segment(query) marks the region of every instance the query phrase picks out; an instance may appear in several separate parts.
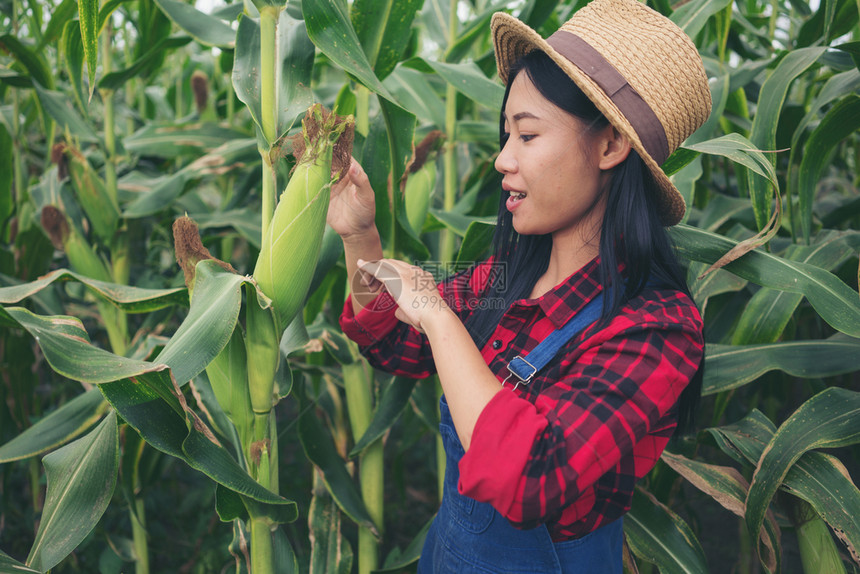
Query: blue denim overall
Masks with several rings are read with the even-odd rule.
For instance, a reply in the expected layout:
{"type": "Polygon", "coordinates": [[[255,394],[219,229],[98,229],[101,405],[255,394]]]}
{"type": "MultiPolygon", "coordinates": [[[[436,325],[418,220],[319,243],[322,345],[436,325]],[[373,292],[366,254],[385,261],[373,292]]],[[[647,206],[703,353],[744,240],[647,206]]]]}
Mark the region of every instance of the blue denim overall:
{"type": "Polygon", "coordinates": [[[428,532],[418,565],[418,574],[456,573],[461,574],[545,573],[550,574],[622,574],[622,518],[577,539],[554,543],[545,525],[527,530],[516,529],[488,503],[481,503],[459,493],[457,486],[459,478],[458,464],[464,452],[453,424],[446,400],[443,396],[440,402],[441,414],[440,430],[446,454],[446,468],[443,497],[441,507],[428,532]]]}
{"type": "MultiPolygon", "coordinates": [[[[577,574],[621,574],[623,535],[621,518],[578,539],[554,543],[545,524],[529,530],[516,529],[488,503],[479,502],[458,493],[459,470],[457,465],[465,452],[457,434],[444,395],[440,401],[440,430],[446,454],[446,473],[441,507],[428,532],[418,565],[418,574],[456,573],[461,574],[479,573],[488,574],[518,573],[577,574]]],[[[599,294],[564,325],[550,334],[525,357],[517,356],[508,365],[511,376],[516,376],[519,384],[528,384],[534,374],[545,366],[564,344],[600,317],[603,296],[599,294]]]]}

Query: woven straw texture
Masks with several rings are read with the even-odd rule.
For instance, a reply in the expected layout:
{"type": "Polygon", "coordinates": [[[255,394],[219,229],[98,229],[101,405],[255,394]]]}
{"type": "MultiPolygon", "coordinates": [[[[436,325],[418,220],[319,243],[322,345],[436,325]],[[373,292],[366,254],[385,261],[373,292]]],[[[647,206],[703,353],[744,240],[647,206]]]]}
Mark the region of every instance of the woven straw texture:
{"type": "MultiPolygon", "coordinates": [[[[616,69],[651,108],[663,126],[670,154],[707,119],[711,108],[710,91],[701,59],[692,41],[680,28],[668,19],[636,0],[592,0],[560,28],[579,36],[596,50],[616,69]]],[[[679,223],[685,211],[684,199],[653,158],[649,155],[632,126],[607,95],[580,69],[554,50],[539,34],[512,16],[498,12],[492,19],[492,27],[496,58],[500,77],[506,83],[509,68],[525,54],[536,49],[544,51],[565,71],[615,127],[625,134],[651,171],[661,190],[663,223],[668,226],[679,223]]]]}

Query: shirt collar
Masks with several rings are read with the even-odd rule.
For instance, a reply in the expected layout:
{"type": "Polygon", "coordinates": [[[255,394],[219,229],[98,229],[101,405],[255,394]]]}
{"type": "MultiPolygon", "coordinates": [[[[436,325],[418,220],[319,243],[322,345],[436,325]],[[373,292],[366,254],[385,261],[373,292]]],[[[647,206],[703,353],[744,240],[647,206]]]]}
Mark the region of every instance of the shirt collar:
{"type": "Polygon", "coordinates": [[[533,301],[537,303],[545,314],[557,327],[561,327],[583,307],[601,292],[602,288],[599,282],[598,271],[599,258],[595,258],[585,265],[562,282],[539,298],[533,301]]]}

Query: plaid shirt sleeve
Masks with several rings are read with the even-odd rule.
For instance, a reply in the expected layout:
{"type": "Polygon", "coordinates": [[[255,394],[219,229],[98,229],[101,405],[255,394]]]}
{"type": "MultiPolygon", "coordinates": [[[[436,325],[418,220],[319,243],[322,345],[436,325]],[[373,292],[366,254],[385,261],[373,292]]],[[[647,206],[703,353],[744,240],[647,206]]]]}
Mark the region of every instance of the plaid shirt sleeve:
{"type": "Polygon", "coordinates": [[[675,428],[676,405],[680,394],[695,373],[703,355],[702,320],[691,300],[679,294],[672,303],[662,300],[619,315],[606,327],[596,331],[593,325],[566,346],[556,368],[546,367],[556,379],[547,382],[536,396],[526,399],[506,385],[483,410],[474,429],[470,447],[460,462],[459,492],[494,506],[517,527],[526,529],[548,521],[569,529],[553,532],[554,540],[586,533],[617,516],[601,516],[600,501],[608,498],[605,492],[621,493],[622,507],[607,514],[620,514],[628,510],[634,483],[652,469],[675,428]]]}
{"type": "MultiPolygon", "coordinates": [[[[361,352],[372,366],[390,373],[415,378],[423,378],[437,372],[427,336],[395,318],[396,303],[387,292],[383,292],[357,314],[353,312],[351,296],[347,298],[339,321],[343,332],[359,345],[361,352]]],[[[488,278],[489,261],[451,276],[437,286],[447,303],[463,322],[470,315],[478,300],[476,292],[488,278]]]]}

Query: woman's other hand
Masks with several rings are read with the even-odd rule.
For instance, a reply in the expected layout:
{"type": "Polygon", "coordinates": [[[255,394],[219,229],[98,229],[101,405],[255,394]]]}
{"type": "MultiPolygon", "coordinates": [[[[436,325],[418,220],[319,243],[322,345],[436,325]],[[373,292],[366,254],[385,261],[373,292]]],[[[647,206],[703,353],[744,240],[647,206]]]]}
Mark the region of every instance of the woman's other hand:
{"type": "Polygon", "coordinates": [[[362,236],[375,229],[375,197],[366,173],[353,157],[347,172],[343,178],[332,186],[327,222],[344,241],[362,236]]]}
{"type": "Polygon", "coordinates": [[[395,315],[398,319],[423,332],[428,320],[441,313],[448,311],[448,305],[439,292],[432,274],[416,266],[410,265],[402,261],[391,259],[382,259],[375,261],[358,260],[358,268],[362,275],[362,283],[370,288],[384,287],[396,302],[398,306],[395,315]]]}

